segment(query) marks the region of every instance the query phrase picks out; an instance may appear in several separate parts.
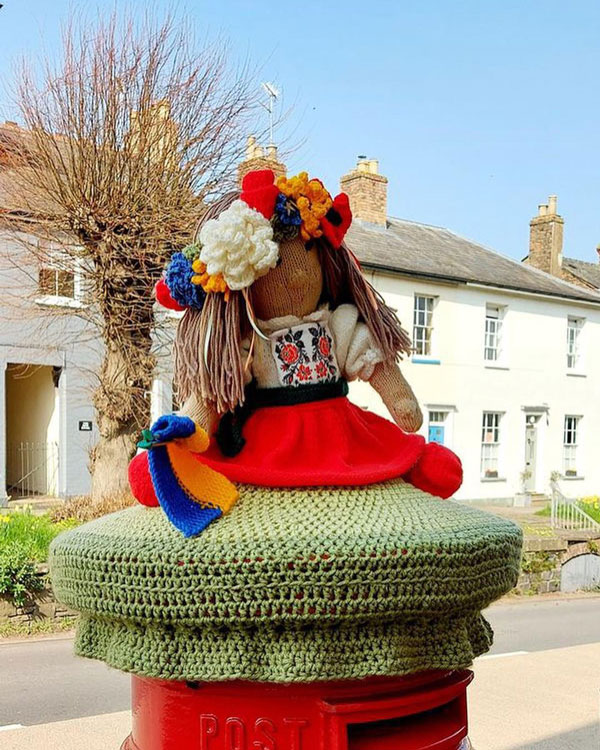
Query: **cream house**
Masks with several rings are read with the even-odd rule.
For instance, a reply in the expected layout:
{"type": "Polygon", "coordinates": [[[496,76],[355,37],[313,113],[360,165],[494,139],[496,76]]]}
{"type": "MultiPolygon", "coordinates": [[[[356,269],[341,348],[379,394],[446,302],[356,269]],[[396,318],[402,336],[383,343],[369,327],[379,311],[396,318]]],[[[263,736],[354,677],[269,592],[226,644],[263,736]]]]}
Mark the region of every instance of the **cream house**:
{"type": "MultiPolygon", "coordinates": [[[[442,228],[391,218],[386,215],[386,179],[377,173],[377,162],[361,159],[356,168],[341,180],[342,189],[349,193],[355,218],[347,240],[372,282],[397,312],[413,338],[414,353],[402,366],[421,404],[424,416],[423,435],[453,448],[463,460],[465,479],[457,498],[467,500],[511,500],[525,489],[531,493],[547,493],[551,472],[560,472],[564,494],[578,496],[600,493],[600,463],[597,458],[600,393],[595,374],[600,370],[600,296],[594,289],[587,289],[506,257],[442,228]]],[[[351,398],[366,408],[385,414],[385,407],[367,383],[352,385],[351,398]]],[[[556,238],[548,232],[547,252],[556,251],[556,238]]],[[[539,246],[536,222],[532,222],[531,245],[539,246]]]]}

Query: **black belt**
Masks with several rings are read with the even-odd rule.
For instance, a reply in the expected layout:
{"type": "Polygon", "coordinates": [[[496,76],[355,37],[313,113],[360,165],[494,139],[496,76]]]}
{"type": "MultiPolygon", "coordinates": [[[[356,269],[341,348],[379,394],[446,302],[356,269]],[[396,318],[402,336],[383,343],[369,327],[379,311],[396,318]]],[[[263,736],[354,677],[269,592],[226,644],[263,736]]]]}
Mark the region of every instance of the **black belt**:
{"type": "Polygon", "coordinates": [[[224,456],[233,457],[239,454],[246,442],[243,436],[243,427],[250,416],[257,408],[294,405],[344,396],[348,395],[348,385],[345,380],[341,379],[334,382],[326,383],[317,383],[295,386],[268,388],[258,388],[253,381],[246,389],[244,404],[232,411],[226,412],[221,418],[215,436],[218,445],[224,456]]]}

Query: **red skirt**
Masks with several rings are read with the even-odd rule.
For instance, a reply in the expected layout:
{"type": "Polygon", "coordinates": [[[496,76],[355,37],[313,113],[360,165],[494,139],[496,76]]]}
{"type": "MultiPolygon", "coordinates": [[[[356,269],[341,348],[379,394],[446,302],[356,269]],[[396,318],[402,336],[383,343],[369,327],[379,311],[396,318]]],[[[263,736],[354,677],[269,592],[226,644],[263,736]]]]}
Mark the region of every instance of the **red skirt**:
{"type": "Polygon", "coordinates": [[[224,457],[214,440],[206,452],[197,456],[199,460],[228,477],[231,481],[260,486],[277,487],[366,485],[402,476],[417,464],[425,449],[425,439],[419,435],[405,433],[392,422],[358,407],[343,396],[330,399],[286,406],[261,407],[251,414],[244,426],[243,433],[246,443],[239,454],[231,458],[224,457]]]}

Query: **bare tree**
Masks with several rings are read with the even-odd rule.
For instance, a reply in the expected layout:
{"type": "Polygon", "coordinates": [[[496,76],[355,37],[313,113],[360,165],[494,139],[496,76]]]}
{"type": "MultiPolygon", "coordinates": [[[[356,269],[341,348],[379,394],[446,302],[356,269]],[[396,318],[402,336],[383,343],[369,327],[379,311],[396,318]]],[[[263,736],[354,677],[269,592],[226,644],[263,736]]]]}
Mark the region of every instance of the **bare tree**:
{"type": "Polygon", "coordinates": [[[152,348],[154,316],[152,291],[172,250],[189,243],[202,203],[213,194],[231,188],[243,148],[243,136],[251,130],[257,107],[255,80],[246,63],[233,70],[224,43],[196,45],[187,25],[168,18],[161,22],[124,20],[114,15],[91,28],[71,23],[64,32],[61,62],[42,61],[42,73],[24,64],[18,72],[16,95],[28,137],[16,139],[10,150],[13,203],[21,209],[12,215],[14,229],[23,242],[23,221],[42,241],[30,241],[28,250],[42,261],[47,244],[59,244],[63,264],[71,270],[76,263],[85,275],[86,312],[103,340],[103,357],[94,399],[100,438],[92,456],[92,494],[97,497],[121,491],[126,481],[126,466],[135,449],[136,437],[149,418],[149,397],[155,363],[152,348]]]}

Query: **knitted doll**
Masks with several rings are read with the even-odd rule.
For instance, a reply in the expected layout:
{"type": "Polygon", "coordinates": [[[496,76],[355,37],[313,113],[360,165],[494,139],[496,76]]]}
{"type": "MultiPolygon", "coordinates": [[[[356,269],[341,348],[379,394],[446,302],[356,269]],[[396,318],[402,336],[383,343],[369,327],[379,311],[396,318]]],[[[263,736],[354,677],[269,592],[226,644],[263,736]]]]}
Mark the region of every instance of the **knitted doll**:
{"type": "Polygon", "coordinates": [[[229,194],[209,207],[202,220],[195,244],[174,255],[155,293],[162,305],[185,312],[179,324],[175,343],[175,374],[178,393],[185,403],[180,414],[163,417],[145,434],[141,446],[149,450],[136,456],[130,466],[130,483],[135,497],[146,506],[161,505],[171,520],[188,536],[197,533],[231,507],[246,485],[270,487],[361,486],[400,478],[434,495],[447,499],[463,481],[460,461],[451,451],[414,433],[423,423],[419,406],[396,361],[410,351],[410,340],[392,311],[364,277],[357,261],[342,240],[352,220],[347,196],[342,193],[333,200],[320,181],[301,175],[276,180],[269,169],[246,174],[240,194],[229,194]],[[394,422],[362,409],[347,400],[348,382],[357,379],[368,381],[382,398],[394,422]]]}

